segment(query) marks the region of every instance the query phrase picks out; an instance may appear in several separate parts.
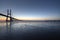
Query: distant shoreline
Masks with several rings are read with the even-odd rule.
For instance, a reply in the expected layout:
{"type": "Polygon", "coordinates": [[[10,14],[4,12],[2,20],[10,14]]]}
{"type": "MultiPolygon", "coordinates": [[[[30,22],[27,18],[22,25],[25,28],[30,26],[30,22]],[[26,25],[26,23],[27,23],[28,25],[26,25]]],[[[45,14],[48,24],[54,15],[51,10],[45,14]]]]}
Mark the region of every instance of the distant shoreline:
{"type": "MultiPolygon", "coordinates": [[[[19,20],[17,21],[24,22],[60,22],[60,20],[19,20]]],[[[1,22],[7,22],[5,21],[0,21],[1,22]]],[[[9,20],[8,22],[10,22],[9,20]]]]}

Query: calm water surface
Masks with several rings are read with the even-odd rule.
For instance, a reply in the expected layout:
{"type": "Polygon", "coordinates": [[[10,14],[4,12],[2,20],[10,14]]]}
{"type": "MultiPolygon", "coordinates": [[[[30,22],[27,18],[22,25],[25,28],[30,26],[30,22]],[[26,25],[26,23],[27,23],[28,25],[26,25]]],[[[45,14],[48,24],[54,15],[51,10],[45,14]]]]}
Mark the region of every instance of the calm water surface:
{"type": "Polygon", "coordinates": [[[48,39],[46,40],[51,39],[57,39],[55,40],[59,39],[60,35],[60,22],[0,22],[0,40],[38,40],[43,39],[41,40],[48,39]]]}

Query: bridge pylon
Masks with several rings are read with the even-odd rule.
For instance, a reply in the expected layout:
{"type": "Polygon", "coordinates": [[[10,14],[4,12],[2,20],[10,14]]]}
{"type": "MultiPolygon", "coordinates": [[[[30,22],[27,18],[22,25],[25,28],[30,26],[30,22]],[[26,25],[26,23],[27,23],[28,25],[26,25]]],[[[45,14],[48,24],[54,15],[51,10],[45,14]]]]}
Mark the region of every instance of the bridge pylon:
{"type": "Polygon", "coordinates": [[[9,21],[8,19],[9,17],[7,16],[10,16],[10,21],[11,21],[12,21],[12,20],[11,16],[12,18],[11,14],[11,9],[9,10],[8,8],[7,10],[7,14],[6,21],[9,21]]]}

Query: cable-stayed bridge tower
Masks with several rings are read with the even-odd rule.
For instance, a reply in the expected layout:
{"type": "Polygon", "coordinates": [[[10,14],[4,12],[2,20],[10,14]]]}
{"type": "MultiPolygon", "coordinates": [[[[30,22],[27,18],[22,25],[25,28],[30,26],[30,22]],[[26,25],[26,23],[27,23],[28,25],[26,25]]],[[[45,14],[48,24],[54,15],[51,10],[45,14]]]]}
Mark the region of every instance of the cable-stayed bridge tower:
{"type": "Polygon", "coordinates": [[[6,22],[9,21],[23,21],[16,18],[12,17],[11,9],[7,9],[7,15],[2,13],[0,13],[0,15],[6,17],[6,22]]]}
{"type": "Polygon", "coordinates": [[[12,18],[11,12],[11,8],[10,11],[8,8],[7,10],[7,14],[6,21],[9,21],[8,19],[9,17],[7,16],[10,16],[10,21],[11,21],[12,21],[12,20],[11,16],[12,18]]]}

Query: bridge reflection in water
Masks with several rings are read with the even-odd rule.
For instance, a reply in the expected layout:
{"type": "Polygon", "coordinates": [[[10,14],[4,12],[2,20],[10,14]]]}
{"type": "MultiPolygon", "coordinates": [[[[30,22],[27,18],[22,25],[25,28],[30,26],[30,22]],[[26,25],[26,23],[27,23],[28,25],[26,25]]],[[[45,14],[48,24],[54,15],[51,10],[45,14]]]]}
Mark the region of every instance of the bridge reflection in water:
{"type": "Polygon", "coordinates": [[[6,22],[6,29],[7,33],[10,33],[11,31],[12,22],[6,22]]]}

